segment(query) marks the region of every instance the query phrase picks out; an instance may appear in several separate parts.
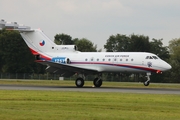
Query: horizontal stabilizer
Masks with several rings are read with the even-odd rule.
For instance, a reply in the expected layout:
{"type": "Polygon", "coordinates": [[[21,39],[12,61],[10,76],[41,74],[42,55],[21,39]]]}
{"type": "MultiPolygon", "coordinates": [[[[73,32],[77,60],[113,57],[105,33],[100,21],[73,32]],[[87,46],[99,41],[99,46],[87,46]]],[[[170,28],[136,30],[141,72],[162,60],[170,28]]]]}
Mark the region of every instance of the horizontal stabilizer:
{"type": "Polygon", "coordinates": [[[9,30],[14,30],[22,32],[30,32],[35,31],[28,26],[20,25],[16,22],[6,22],[6,21],[2,19],[1,21],[0,19],[0,30],[4,29],[9,30]]]}

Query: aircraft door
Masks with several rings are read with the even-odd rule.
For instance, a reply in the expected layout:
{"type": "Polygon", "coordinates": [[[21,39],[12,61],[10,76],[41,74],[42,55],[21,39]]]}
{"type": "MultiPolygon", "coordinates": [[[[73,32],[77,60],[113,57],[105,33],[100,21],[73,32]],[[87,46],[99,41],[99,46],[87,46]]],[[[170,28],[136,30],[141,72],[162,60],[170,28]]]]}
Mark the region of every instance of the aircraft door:
{"type": "Polygon", "coordinates": [[[142,65],[144,65],[144,61],[142,61],[142,65]]]}

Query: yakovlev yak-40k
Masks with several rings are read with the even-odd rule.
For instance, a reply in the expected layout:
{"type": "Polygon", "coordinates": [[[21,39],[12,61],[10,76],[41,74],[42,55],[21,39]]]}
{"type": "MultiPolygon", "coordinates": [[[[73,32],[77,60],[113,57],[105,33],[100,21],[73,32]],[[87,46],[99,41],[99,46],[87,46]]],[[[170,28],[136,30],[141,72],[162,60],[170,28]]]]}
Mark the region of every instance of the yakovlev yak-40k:
{"type": "Polygon", "coordinates": [[[74,45],[57,45],[51,40],[39,29],[32,29],[26,26],[20,26],[15,22],[8,24],[3,20],[0,20],[0,29],[6,28],[7,29],[15,30],[19,31],[22,37],[28,46],[32,53],[36,58],[36,62],[40,63],[47,66],[46,71],[51,73],[55,73],[65,77],[70,76],[77,74],[78,76],[75,82],[77,87],[83,87],[85,78],[86,75],[91,74],[97,74],[97,77],[93,81],[94,87],[100,87],[102,84],[102,73],[109,72],[130,72],[134,73],[136,72],[143,73],[147,73],[147,80],[143,82],[145,86],[148,86],[150,82],[150,76],[152,72],[157,73],[161,73],[164,71],[171,69],[171,66],[156,55],[151,53],[143,52],[83,52],[77,51],[77,47],[74,45]]]}

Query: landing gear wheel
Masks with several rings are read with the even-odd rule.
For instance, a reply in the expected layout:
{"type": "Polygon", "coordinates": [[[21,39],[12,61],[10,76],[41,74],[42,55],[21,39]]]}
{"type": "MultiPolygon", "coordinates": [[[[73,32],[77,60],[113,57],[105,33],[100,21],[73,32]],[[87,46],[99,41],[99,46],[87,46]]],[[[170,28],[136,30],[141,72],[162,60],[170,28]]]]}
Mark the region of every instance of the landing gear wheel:
{"type": "Polygon", "coordinates": [[[84,82],[83,78],[77,78],[75,82],[76,86],[80,88],[81,87],[83,87],[84,83],[84,82]]]}
{"type": "Polygon", "coordinates": [[[102,84],[102,79],[96,78],[95,78],[93,82],[94,86],[96,87],[100,87],[102,84]]]}
{"type": "Polygon", "coordinates": [[[150,82],[151,81],[145,81],[144,84],[144,86],[149,86],[150,82]]]}

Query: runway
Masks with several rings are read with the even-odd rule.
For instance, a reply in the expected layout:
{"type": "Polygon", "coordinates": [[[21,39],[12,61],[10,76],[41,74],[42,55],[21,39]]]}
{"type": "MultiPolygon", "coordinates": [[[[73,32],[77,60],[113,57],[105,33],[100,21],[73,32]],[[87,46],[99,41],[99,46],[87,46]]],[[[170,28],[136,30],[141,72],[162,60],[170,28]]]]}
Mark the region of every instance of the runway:
{"type": "Polygon", "coordinates": [[[0,85],[0,90],[42,90],[59,91],[71,91],[88,92],[112,92],[129,93],[136,93],[153,94],[176,94],[180,95],[180,89],[171,89],[155,88],[129,88],[113,87],[103,87],[99,88],[87,87],[80,88],[67,86],[43,86],[27,85],[0,85]]]}

